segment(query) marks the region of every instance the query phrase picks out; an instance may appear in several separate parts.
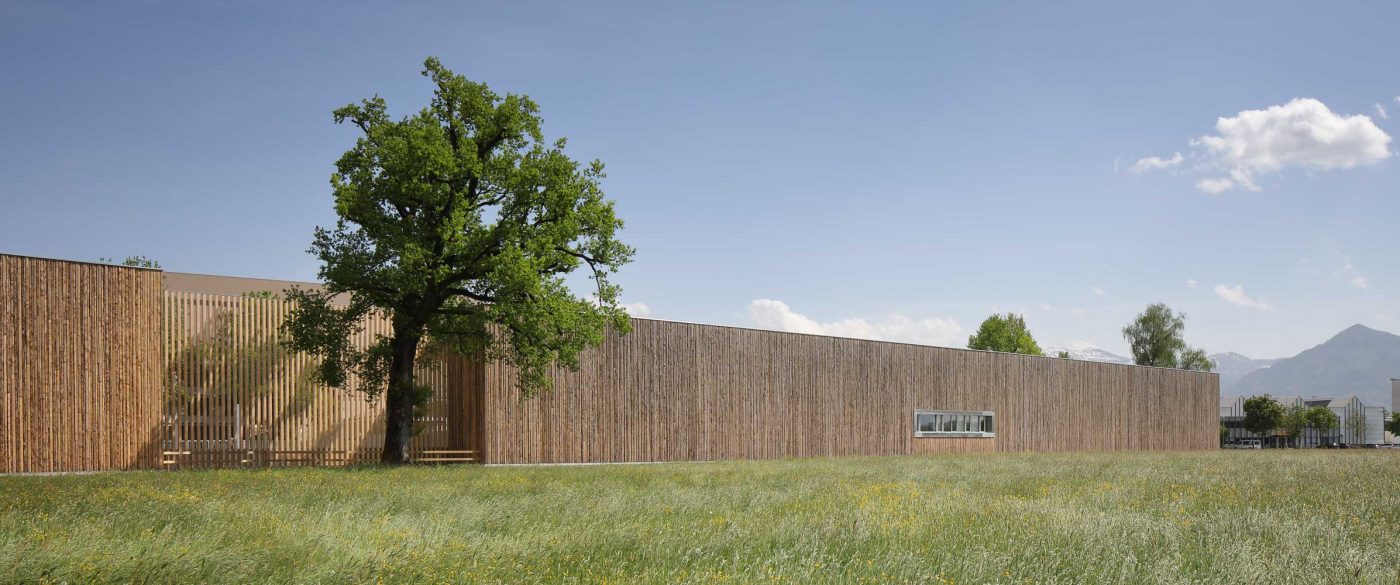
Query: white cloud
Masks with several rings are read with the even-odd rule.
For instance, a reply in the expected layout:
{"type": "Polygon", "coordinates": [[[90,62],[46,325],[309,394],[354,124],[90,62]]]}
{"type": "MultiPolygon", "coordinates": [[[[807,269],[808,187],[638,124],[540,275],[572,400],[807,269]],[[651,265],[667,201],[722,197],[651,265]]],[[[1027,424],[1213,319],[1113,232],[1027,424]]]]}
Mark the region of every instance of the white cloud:
{"type": "Polygon", "coordinates": [[[1226,178],[1209,178],[1200,180],[1196,183],[1196,187],[1202,191],[1214,195],[1229,190],[1235,186],[1234,182],[1226,178]]]}
{"type": "Polygon", "coordinates": [[[1050,304],[1046,303],[1039,303],[1038,306],[1041,311],[1051,311],[1052,307],[1050,304]]]}
{"type": "Polygon", "coordinates": [[[652,312],[648,305],[640,302],[635,302],[631,303],[624,303],[620,305],[631,317],[640,317],[644,318],[650,316],[652,312]]]}
{"type": "Polygon", "coordinates": [[[1136,173],[1140,173],[1148,171],[1165,169],[1180,165],[1184,160],[1184,156],[1179,152],[1175,152],[1172,157],[1165,159],[1154,156],[1142,158],[1129,168],[1129,172],[1136,173]]]}
{"type": "Polygon", "coordinates": [[[1245,110],[1232,117],[1218,118],[1216,125],[1217,135],[1207,135],[1193,141],[1211,160],[1211,166],[1226,171],[1229,176],[1206,179],[1197,183],[1198,189],[1214,194],[1234,188],[1258,190],[1254,177],[1277,172],[1290,167],[1318,170],[1345,169],[1377,163],[1391,156],[1388,146],[1392,139],[1366,115],[1340,116],[1316,99],[1302,98],[1261,110],[1245,110]]]}
{"type": "Polygon", "coordinates": [[[1194,289],[1198,287],[1198,281],[1193,278],[1189,278],[1186,282],[1187,286],[1194,289]]]}
{"type": "Polygon", "coordinates": [[[1379,103],[1375,103],[1374,106],[1378,117],[1383,120],[1388,120],[1389,118],[1388,114],[1384,106],[1379,103]]]}
{"type": "Polygon", "coordinates": [[[1071,312],[1073,316],[1078,317],[1084,317],[1088,312],[1083,308],[1074,308],[1071,312]]]}
{"type": "Polygon", "coordinates": [[[1105,290],[1097,286],[1091,286],[1091,290],[1095,296],[1103,296],[1107,293],[1105,290]]]}
{"type": "Polygon", "coordinates": [[[1343,256],[1343,263],[1340,269],[1338,269],[1333,275],[1346,279],[1350,285],[1360,289],[1367,289],[1369,285],[1368,280],[1358,272],[1348,257],[1343,256]]]}
{"type": "Polygon", "coordinates": [[[955,321],[948,318],[935,317],[922,319],[912,319],[906,316],[892,313],[877,321],[854,318],[822,323],[794,311],[784,302],[771,299],[758,299],[751,302],[748,310],[752,322],[759,328],[791,332],[877,340],[894,341],[943,346],[962,346],[963,328],[955,321]]]}
{"type": "Polygon", "coordinates": [[[1272,305],[1262,298],[1251,298],[1244,291],[1241,284],[1233,287],[1228,287],[1222,284],[1214,286],[1214,291],[1219,297],[1228,302],[1239,306],[1264,310],[1272,310],[1272,305]]]}

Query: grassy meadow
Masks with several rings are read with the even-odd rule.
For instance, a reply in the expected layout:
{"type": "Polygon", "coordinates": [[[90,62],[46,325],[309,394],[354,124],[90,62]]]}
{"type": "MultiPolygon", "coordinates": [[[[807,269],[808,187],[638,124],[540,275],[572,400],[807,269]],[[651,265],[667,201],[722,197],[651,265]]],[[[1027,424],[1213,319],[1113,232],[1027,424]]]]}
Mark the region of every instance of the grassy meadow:
{"type": "Polygon", "coordinates": [[[443,467],[134,472],[74,476],[0,477],[0,580],[19,582],[475,582],[600,583],[655,582],[836,583],[1400,583],[1400,451],[1307,451],[1177,453],[1004,454],[563,467],[443,467]]]}

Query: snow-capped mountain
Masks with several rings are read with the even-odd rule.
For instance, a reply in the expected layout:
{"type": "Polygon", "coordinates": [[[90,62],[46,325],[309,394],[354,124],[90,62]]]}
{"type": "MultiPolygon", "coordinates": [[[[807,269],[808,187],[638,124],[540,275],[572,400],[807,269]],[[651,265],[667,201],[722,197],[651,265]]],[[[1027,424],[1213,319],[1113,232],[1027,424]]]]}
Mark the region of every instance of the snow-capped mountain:
{"type": "Polygon", "coordinates": [[[1209,357],[1216,362],[1216,372],[1220,374],[1220,384],[1223,394],[1242,378],[1251,373],[1262,368],[1269,368],[1277,359],[1254,359],[1235,352],[1224,352],[1209,355],[1209,357]]]}
{"type": "Polygon", "coordinates": [[[1080,349],[1072,349],[1060,347],[1048,347],[1043,350],[1045,355],[1053,357],[1062,351],[1067,351],[1072,359],[1101,362],[1123,364],[1133,364],[1132,359],[1098,348],[1091,347],[1080,349]]]}

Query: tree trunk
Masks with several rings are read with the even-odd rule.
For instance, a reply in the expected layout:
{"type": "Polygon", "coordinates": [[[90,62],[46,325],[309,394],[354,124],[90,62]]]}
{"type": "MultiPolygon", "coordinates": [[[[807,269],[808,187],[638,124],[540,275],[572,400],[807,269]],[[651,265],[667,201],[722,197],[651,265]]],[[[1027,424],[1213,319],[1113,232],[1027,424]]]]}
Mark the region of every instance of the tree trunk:
{"type": "Polygon", "coordinates": [[[409,446],[412,435],[415,391],[414,369],[416,354],[421,336],[415,333],[403,333],[396,328],[391,345],[392,353],[386,399],[386,431],[381,463],[395,465],[409,463],[409,446]]]}

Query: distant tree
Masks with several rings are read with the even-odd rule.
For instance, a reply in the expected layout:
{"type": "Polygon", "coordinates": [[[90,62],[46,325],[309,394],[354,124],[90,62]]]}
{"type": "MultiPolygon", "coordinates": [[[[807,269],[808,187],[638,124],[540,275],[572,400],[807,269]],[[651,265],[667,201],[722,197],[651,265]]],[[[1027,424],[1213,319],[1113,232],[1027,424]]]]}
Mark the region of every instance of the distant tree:
{"type": "Polygon", "coordinates": [[[1328,408],[1319,406],[1315,406],[1308,409],[1306,413],[1307,423],[1308,426],[1318,430],[1325,435],[1327,431],[1333,430],[1339,428],[1340,424],[1338,416],[1328,408]]]}
{"type": "Polygon", "coordinates": [[[1057,352],[1056,357],[1062,359],[1071,359],[1071,354],[1065,350],[1061,350],[1057,352]]]}
{"type": "Polygon", "coordinates": [[[1288,433],[1294,442],[1295,446],[1300,446],[1300,440],[1306,429],[1311,428],[1317,430],[1325,436],[1326,431],[1338,428],[1339,422],[1337,415],[1327,408],[1319,406],[1307,407],[1300,405],[1286,409],[1285,413],[1280,420],[1278,427],[1288,433]]]}
{"type": "Polygon", "coordinates": [[[1184,340],[1185,314],[1178,314],[1165,304],[1157,303],[1149,306],[1123,329],[1123,335],[1129,343],[1135,363],[1139,365],[1206,371],[1212,371],[1216,366],[1215,362],[1209,359],[1203,350],[1188,347],[1184,340]]]}
{"type": "Polygon", "coordinates": [[[968,349],[1024,354],[1041,356],[1043,353],[1026,326],[1023,316],[1010,313],[1003,316],[999,314],[993,315],[984,320],[975,334],[969,337],[968,349]]]}
{"type": "Polygon", "coordinates": [[[1189,348],[1183,350],[1179,358],[1179,365],[1180,369],[1208,372],[1213,371],[1216,366],[1216,362],[1210,359],[1204,350],[1196,348],[1189,348]]]}
{"type": "Polygon", "coordinates": [[[1229,429],[1222,423],[1220,426],[1220,444],[1223,445],[1225,444],[1228,438],[1229,433],[1229,429]]]}
{"type": "Polygon", "coordinates": [[[1308,409],[1300,405],[1296,405],[1286,409],[1283,415],[1279,418],[1278,428],[1284,430],[1293,441],[1295,447],[1300,446],[1301,439],[1307,427],[1309,426],[1308,409]]]}
{"type": "Polygon", "coordinates": [[[406,463],[415,409],[426,403],[430,389],[415,382],[414,370],[423,346],[504,361],[518,374],[517,385],[523,397],[549,389],[551,364],[577,370],[580,351],[601,343],[608,328],[627,333],[631,321],[618,303],[619,288],[609,280],[618,267],[630,261],[634,251],[616,238],[623,224],[601,190],[602,162],[581,164],[566,156],[564,140],[546,143],[538,106],[526,96],[498,94],[443,67],[436,58],[428,58],[421,73],[435,85],[430,105],[399,121],[389,117],[384,99],[376,97],[336,109],[335,122],[348,122],[363,133],[353,148],[341,155],[331,179],[338,221],[334,229],[317,228],[310,252],[321,260],[321,290],[291,289],[284,294],[296,306],[283,326],[292,349],[321,357],[317,377],[329,385],[343,388],[353,376],[370,396],[386,393],[386,424],[382,462],[406,463]],[[352,343],[367,316],[381,316],[390,320],[393,332],[362,348],[352,343]],[[587,297],[574,294],[565,277],[585,266],[597,290],[587,297]]]}
{"type": "Polygon", "coordinates": [[[1246,399],[1243,405],[1244,414],[1243,427],[1263,439],[1279,427],[1285,414],[1283,406],[1267,393],[1261,396],[1253,396],[1246,399]]]}
{"type": "Polygon", "coordinates": [[[1400,412],[1392,412],[1386,421],[1385,426],[1386,430],[1395,435],[1400,436],[1400,412]]]}
{"type": "Polygon", "coordinates": [[[1358,442],[1364,442],[1367,429],[1369,428],[1363,412],[1348,416],[1345,422],[1347,434],[1353,439],[1358,442]]]}
{"type": "Polygon", "coordinates": [[[99,262],[111,264],[119,264],[123,266],[145,268],[160,269],[162,265],[157,261],[144,256],[129,256],[119,263],[112,258],[108,257],[99,258],[99,262]]]}

